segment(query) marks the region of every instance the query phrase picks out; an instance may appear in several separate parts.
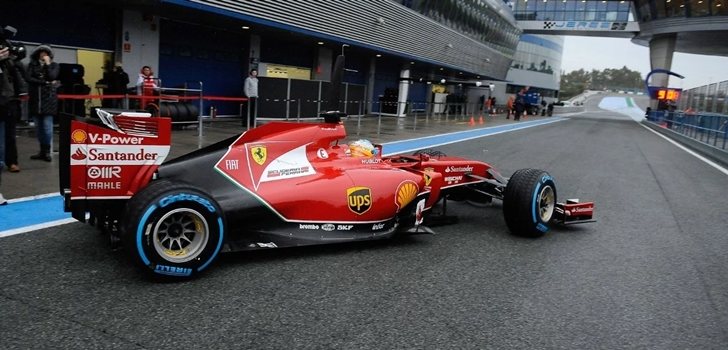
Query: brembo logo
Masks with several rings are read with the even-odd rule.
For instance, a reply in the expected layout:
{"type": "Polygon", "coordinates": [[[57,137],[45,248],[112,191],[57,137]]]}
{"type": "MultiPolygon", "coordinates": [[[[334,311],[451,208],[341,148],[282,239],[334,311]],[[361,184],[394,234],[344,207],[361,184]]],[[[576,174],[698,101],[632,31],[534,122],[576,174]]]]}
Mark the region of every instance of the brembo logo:
{"type": "Polygon", "coordinates": [[[371,191],[368,187],[353,187],[348,189],[347,190],[348,206],[350,210],[359,215],[362,215],[370,209],[372,204],[371,191]]]}

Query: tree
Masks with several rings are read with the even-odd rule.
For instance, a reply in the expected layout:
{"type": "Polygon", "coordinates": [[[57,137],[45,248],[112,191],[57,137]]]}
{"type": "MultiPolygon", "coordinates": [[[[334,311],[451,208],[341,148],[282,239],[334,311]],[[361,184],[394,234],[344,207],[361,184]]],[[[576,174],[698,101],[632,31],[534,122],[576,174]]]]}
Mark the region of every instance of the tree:
{"type": "Polygon", "coordinates": [[[607,68],[602,71],[598,70],[593,70],[589,72],[582,69],[563,74],[562,72],[561,81],[560,95],[563,100],[579,94],[585,90],[631,90],[636,91],[644,89],[644,80],[640,72],[631,70],[625,66],[619,69],[613,69],[607,68]]]}

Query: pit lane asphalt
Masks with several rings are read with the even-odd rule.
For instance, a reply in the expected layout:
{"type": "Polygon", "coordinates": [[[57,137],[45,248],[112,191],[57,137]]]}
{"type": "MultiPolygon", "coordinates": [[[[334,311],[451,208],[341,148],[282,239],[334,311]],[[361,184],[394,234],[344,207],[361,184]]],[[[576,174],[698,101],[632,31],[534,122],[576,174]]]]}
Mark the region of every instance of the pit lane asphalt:
{"type": "Polygon", "coordinates": [[[123,252],[111,252],[97,231],[80,223],[0,239],[0,343],[5,348],[177,349],[181,347],[275,349],[301,348],[524,349],[547,348],[592,349],[642,348],[657,349],[722,349],[728,345],[728,254],[728,214],[728,177],[673,146],[626,117],[595,109],[588,103],[587,112],[562,122],[440,147],[445,153],[485,160],[507,175],[522,167],[546,168],[556,179],[559,199],[575,197],[596,201],[598,223],[555,229],[542,239],[522,239],[508,235],[498,203],[486,209],[450,202],[449,212],[460,216],[460,224],[436,228],[438,235],[405,237],[388,241],[224,255],[202,278],[182,283],[152,283],[144,279],[130,266],[123,252]]]}

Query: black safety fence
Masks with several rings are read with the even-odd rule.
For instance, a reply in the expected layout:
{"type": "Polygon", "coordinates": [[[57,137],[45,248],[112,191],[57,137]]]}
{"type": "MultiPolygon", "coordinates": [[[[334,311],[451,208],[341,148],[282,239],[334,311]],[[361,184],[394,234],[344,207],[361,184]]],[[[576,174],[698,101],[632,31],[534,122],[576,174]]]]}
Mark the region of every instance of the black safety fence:
{"type": "Polygon", "coordinates": [[[651,111],[647,116],[648,121],[654,123],[707,145],[712,146],[728,152],[728,116],[708,113],[698,113],[674,111],[651,111]]]}
{"type": "MultiPolygon", "coordinates": [[[[479,103],[411,102],[393,102],[358,100],[339,100],[336,110],[351,116],[374,116],[378,115],[403,117],[415,115],[422,116],[435,116],[458,117],[501,114],[507,112],[507,107],[502,105],[487,107],[479,103]]],[[[258,97],[259,111],[257,115],[257,120],[294,120],[319,118],[321,114],[329,110],[329,101],[325,99],[319,99],[306,97],[289,99],[284,98],[258,97]]]]}
{"type": "Polygon", "coordinates": [[[110,111],[141,111],[150,113],[153,117],[166,117],[171,119],[174,126],[182,127],[186,125],[196,126],[200,146],[205,132],[205,125],[215,121],[232,118],[242,118],[248,99],[244,97],[214,96],[203,95],[202,83],[200,81],[199,88],[155,88],[153,93],[137,95],[125,94],[97,94],[93,95],[59,94],[59,115],[70,115],[82,117],[88,116],[94,118],[96,114],[95,110],[100,108],[110,111]],[[235,110],[234,114],[219,115],[218,109],[235,110]]]}
{"type": "MultiPolygon", "coordinates": [[[[128,94],[119,95],[99,94],[93,95],[59,94],[61,114],[95,117],[95,109],[100,108],[113,112],[126,110],[150,112],[152,116],[171,118],[173,125],[182,128],[189,126],[197,130],[199,148],[205,143],[204,134],[211,132],[218,138],[221,129],[229,130],[234,123],[235,129],[243,131],[271,121],[314,122],[324,120],[320,115],[330,109],[329,100],[318,98],[326,93],[328,88],[324,82],[290,80],[290,86],[297,86],[294,93],[286,94],[297,98],[280,98],[268,95],[258,98],[255,103],[244,97],[208,96],[203,93],[202,84],[197,88],[156,88],[153,94],[140,95],[128,94]],[[215,121],[226,121],[231,123],[213,126],[215,121]]],[[[505,106],[488,106],[481,103],[453,102],[395,102],[360,99],[340,99],[337,105],[338,110],[345,112],[348,124],[355,121],[358,128],[364,120],[370,127],[376,119],[376,134],[405,129],[415,130],[432,122],[436,125],[459,124],[473,126],[484,126],[495,118],[505,118],[508,114],[505,106]]],[[[347,96],[364,96],[365,86],[341,85],[347,96]]],[[[287,80],[278,79],[281,83],[287,80]]]]}

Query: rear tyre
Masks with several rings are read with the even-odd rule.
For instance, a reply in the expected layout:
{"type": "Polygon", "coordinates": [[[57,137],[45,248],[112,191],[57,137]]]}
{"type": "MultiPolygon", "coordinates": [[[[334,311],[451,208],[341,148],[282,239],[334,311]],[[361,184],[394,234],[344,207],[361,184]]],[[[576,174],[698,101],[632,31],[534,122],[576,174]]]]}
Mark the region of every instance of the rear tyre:
{"type": "Polygon", "coordinates": [[[508,227],[512,234],[527,237],[539,237],[545,234],[549,229],[549,223],[552,219],[557,198],[556,187],[553,179],[547,172],[536,169],[522,169],[515,172],[509,180],[504,194],[503,207],[504,218],[508,227]]]}
{"type": "Polygon", "coordinates": [[[224,238],[224,221],[219,205],[200,190],[190,186],[177,184],[162,180],[152,182],[148,187],[138,193],[128,202],[124,222],[123,243],[132,260],[146,272],[156,277],[164,277],[174,279],[190,278],[201,272],[214,261],[221,249],[224,238]]]}

